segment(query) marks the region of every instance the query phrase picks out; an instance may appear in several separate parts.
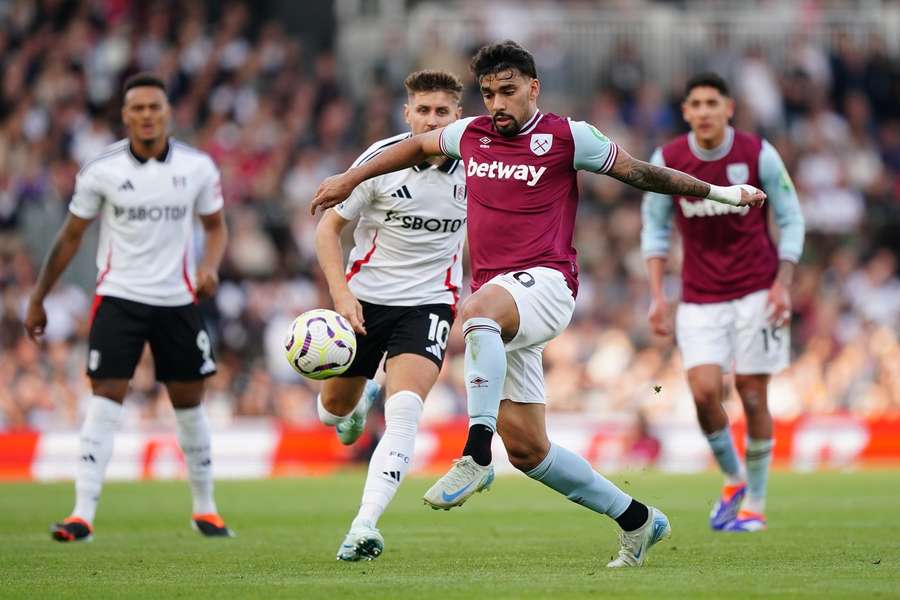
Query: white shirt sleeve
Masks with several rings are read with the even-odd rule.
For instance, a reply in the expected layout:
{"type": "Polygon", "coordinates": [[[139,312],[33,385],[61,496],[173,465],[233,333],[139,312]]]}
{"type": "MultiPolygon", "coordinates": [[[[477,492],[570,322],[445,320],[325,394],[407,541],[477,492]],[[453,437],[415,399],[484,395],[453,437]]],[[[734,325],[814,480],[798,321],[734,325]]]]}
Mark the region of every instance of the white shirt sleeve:
{"type": "Polygon", "coordinates": [[[372,202],[374,191],[374,179],[370,179],[362,182],[353,190],[348,198],[334,207],[333,210],[340,216],[348,221],[352,221],[359,217],[363,209],[372,202]]]}
{"type": "Polygon", "coordinates": [[[220,172],[210,157],[204,168],[204,182],[202,186],[197,199],[196,208],[197,213],[201,215],[210,215],[222,209],[224,202],[222,192],[220,172]]]}
{"type": "Polygon", "coordinates": [[[569,125],[573,136],[574,150],[573,166],[577,170],[583,170],[598,173],[606,173],[615,162],[618,150],[617,145],[593,126],[583,121],[574,121],[570,120],[569,125]]]}
{"type": "Polygon", "coordinates": [[[440,136],[440,147],[445,156],[459,160],[463,159],[460,152],[461,139],[467,127],[476,117],[466,117],[458,120],[448,125],[442,129],[440,136]]]}
{"type": "Polygon", "coordinates": [[[95,168],[89,168],[81,171],[76,177],[75,190],[69,205],[69,211],[76,216],[83,219],[93,219],[98,215],[103,202],[103,195],[99,184],[98,175],[98,170],[95,168]]]}

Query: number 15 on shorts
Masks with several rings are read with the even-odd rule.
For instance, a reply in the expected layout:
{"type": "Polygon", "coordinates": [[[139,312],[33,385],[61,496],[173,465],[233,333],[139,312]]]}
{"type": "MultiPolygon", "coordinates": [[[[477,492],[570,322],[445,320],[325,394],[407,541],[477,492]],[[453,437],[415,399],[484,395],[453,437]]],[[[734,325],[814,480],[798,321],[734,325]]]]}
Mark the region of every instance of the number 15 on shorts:
{"type": "Polygon", "coordinates": [[[760,334],[762,338],[763,349],[766,354],[768,354],[781,351],[784,341],[784,331],[783,327],[773,325],[768,327],[764,327],[760,329],[760,334]]]}

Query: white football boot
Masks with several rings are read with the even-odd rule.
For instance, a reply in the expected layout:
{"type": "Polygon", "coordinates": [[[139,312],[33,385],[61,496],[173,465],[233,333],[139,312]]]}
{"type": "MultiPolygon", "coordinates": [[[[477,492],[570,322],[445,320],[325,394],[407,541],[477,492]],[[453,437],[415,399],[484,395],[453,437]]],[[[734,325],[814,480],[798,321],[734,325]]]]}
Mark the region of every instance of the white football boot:
{"type": "Polygon", "coordinates": [[[381,386],[372,380],[367,380],[359,402],[347,419],[335,425],[336,432],[341,443],[345,445],[351,445],[361,436],[365,429],[367,415],[381,391],[381,386]]]}
{"type": "Polygon", "coordinates": [[[621,546],[617,557],[607,564],[608,568],[631,567],[639,567],[644,564],[647,553],[651,547],[662,540],[671,537],[671,527],[666,515],[654,507],[649,507],[649,517],[646,523],[638,529],[631,532],[621,531],[619,535],[621,546]]]}
{"type": "Polygon", "coordinates": [[[469,456],[463,456],[462,458],[454,460],[454,466],[426,492],[423,498],[425,502],[434,509],[441,509],[448,510],[454,507],[463,505],[467,499],[475,493],[489,489],[494,477],[494,470],[492,465],[484,466],[479,465],[469,456]]]}
{"type": "Polygon", "coordinates": [[[378,529],[370,522],[364,521],[353,525],[343,541],[336,556],[337,560],[347,561],[374,560],[384,551],[384,540],[378,529]]]}

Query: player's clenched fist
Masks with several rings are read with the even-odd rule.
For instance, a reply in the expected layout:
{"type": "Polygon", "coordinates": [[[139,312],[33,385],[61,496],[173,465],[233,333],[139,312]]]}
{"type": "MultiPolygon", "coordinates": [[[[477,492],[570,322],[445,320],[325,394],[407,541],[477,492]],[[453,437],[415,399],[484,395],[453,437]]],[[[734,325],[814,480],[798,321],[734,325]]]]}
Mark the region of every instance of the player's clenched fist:
{"type": "Polygon", "coordinates": [[[319,187],[310,206],[310,211],[313,216],[320,207],[324,210],[340,203],[346,199],[357,185],[346,172],[326,178],[319,187]]]}
{"type": "Polygon", "coordinates": [[[349,321],[354,331],[359,334],[366,335],[366,330],[364,325],[363,310],[361,305],[355,296],[351,293],[347,292],[346,294],[341,294],[334,298],[335,311],[341,315],[349,321]]]}
{"type": "Polygon", "coordinates": [[[671,333],[671,327],[669,321],[669,309],[668,304],[664,298],[654,298],[651,303],[648,314],[648,319],[654,334],[661,336],[669,336],[671,333]]]}
{"type": "Polygon", "coordinates": [[[28,335],[32,340],[37,341],[39,337],[43,335],[47,322],[47,316],[42,302],[31,299],[28,304],[24,324],[26,330],[28,335]]]}
{"type": "Polygon", "coordinates": [[[208,268],[201,267],[197,269],[196,280],[196,294],[198,298],[202,299],[214,296],[217,290],[219,279],[216,271],[208,268]]]}
{"type": "Polygon", "coordinates": [[[740,199],[740,206],[762,206],[767,197],[764,192],[750,185],[744,184],[739,186],[741,194],[740,199]]]}

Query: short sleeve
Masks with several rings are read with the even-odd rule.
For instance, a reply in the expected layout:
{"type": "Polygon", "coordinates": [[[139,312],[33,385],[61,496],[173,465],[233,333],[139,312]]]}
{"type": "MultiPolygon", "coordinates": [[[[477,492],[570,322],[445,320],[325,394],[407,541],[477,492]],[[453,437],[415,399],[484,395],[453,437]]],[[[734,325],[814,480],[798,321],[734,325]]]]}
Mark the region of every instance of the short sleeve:
{"type": "Polygon", "coordinates": [[[337,214],[348,221],[352,221],[359,217],[364,207],[372,202],[374,180],[370,179],[363,182],[356,187],[347,199],[332,208],[337,214]]]}
{"type": "Polygon", "coordinates": [[[69,205],[69,211],[77,217],[90,220],[95,218],[98,214],[102,205],[103,199],[103,195],[100,188],[98,177],[98,172],[96,168],[89,168],[83,170],[77,175],[75,185],[75,190],[69,205]]]}
{"type": "Polygon", "coordinates": [[[583,170],[598,173],[606,173],[615,162],[618,150],[617,145],[593,126],[583,121],[570,121],[569,125],[572,133],[574,145],[574,154],[573,165],[576,170],[583,170]]]}
{"type": "Polygon", "coordinates": [[[462,137],[468,125],[477,117],[469,117],[460,119],[443,128],[440,135],[440,147],[443,154],[447,156],[459,160],[463,159],[460,152],[462,137]]]}
{"type": "Polygon", "coordinates": [[[220,173],[211,158],[208,158],[204,167],[204,181],[198,196],[196,206],[197,213],[201,215],[209,215],[221,210],[224,205],[222,190],[220,173]]]}

